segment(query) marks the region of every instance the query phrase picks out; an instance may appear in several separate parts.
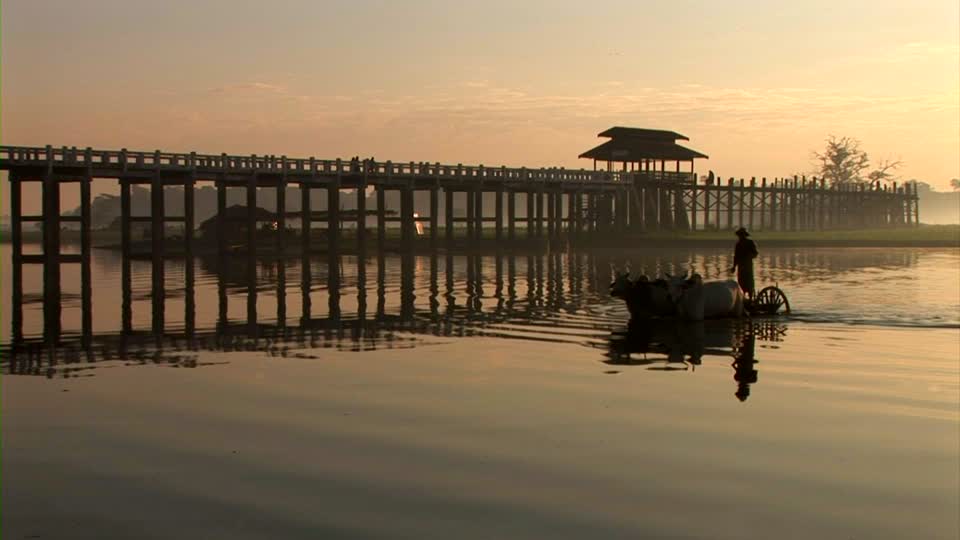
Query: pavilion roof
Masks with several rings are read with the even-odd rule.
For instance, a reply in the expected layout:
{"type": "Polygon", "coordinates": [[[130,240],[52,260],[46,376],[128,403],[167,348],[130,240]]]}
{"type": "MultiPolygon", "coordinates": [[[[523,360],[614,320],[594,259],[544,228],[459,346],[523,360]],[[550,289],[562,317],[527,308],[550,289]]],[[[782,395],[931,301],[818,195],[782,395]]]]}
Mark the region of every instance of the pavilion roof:
{"type": "Polygon", "coordinates": [[[672,131],[664,130],[637,128],[619,127],[610,128],[598,134],[598,137],[621,138],[633,138],[651,140],[667,141],[672,142],[678,140],[689,140],[689,138],[681,134],[672,131]]]}
{"type": "Polygon", "coordinates": [[[678,145],[672,140],[639,138],[635,137],[617,137],[581,154],[579,158],[594,159],[600,161],[623,162],[637,162],[645,159],[691,161],[696,158],[708,158],[708,156],[694,150],[678,145]]]}

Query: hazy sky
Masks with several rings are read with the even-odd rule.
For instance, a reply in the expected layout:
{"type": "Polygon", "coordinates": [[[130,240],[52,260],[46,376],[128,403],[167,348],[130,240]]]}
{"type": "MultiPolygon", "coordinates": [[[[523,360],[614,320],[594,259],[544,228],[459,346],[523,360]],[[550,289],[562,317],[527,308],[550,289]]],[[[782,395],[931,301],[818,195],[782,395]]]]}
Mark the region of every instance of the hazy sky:
{"type": "Polygon", "coordinates": [[[957,0],[863,1],[620,1],[512,0],[460,1],[182,0],[3,0],[2,13],[2,143],[17,145],[69,145],[154,150],[276,154],[330,158],[358,155],[386,159],[500,165],[592,167],[575,156],[600,142],[595,134],[613,125],[671,129],[690,136],[689,146],[711,156],[697,170],[711,169],[724,176],[773,176],[810,172],[812,154],[829,134],[856,136],[873,158],[903,159],[902,176],[924,180],[943,190],[960,172],[960,14],[957,0]]]}

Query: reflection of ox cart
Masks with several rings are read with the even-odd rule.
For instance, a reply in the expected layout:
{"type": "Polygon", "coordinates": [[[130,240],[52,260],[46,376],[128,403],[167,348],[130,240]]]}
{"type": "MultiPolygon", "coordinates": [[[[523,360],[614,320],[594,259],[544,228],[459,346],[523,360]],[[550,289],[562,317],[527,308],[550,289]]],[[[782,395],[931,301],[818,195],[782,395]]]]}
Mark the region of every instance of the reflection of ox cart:
{"type": "Polygon", "coordinates": [[[767,286],[760,290],[752,301],[748,301],[745,306],[748,312],[752,315],[774,315],[783,307],[786,314],[790,314],[790,305],[786,295],[778,286],[767,286]]]}

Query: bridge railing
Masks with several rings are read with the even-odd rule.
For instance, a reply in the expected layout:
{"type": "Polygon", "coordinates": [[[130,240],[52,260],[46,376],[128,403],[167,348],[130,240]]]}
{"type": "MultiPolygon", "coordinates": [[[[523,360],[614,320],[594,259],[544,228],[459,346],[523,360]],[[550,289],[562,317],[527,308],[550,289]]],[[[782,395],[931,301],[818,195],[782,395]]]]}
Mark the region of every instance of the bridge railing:
{"type": "Polygon", "coordinates": [[[98,150],[90,148],[0,146],[0,164],[12,165],[93,167],[126,170],[133,168],[144,169],[255,172],[301,175],[337,175],[366,174],[371,176],[393,178],[431,178],[448,180],[565,183],[614,183],[632,182],[638,174],[649,180],[675,182],[692,181],[692,173],[672,173],[657,171],[634,172],[618,171],[594,171],[559,168],[519,168],[454,165],[423,162],[401,162],[364,160],[319,160],[315,158],[289,158],[285,156],[210,154],[130,151],[126,149],[116,150],[98,150]]]}

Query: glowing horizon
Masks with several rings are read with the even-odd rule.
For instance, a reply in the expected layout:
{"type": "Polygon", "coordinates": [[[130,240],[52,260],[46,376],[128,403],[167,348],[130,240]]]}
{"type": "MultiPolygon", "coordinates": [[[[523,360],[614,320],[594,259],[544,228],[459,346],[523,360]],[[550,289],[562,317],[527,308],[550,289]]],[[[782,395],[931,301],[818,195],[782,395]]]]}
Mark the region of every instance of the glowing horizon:
{"type": "Polygon", "coordinates": [[[587,15],[580,3],[533,1],[516,6],[505,0],[475,5],[434,5],[420,0],[406,3],[284,1],[267,8],[216,0],[195,4],[178,0],[164,3],[93,0],[79,9],[69,1],[7,1],[2,5],[2,144],[73,146],[220,153],[387,159],[490,165],[593,167],[575,156],[599,143],[596,134],[614,125],[668,129],[691,137],[686,145],[711,156],[697,163],[698,172],[712,170],[724,177],[774,177],[813,172],[812,155],[829,135],[856,137],[873,160],[901,159],[901,178],[921,180],[944,192],[960,171],[960,9],[955,1],[927,0],[919,3],[825,2],[773,6],[752,0],[722,6],[692,1],[684,9],[653,3],[610,1],[591,6],[587,15]]]}

